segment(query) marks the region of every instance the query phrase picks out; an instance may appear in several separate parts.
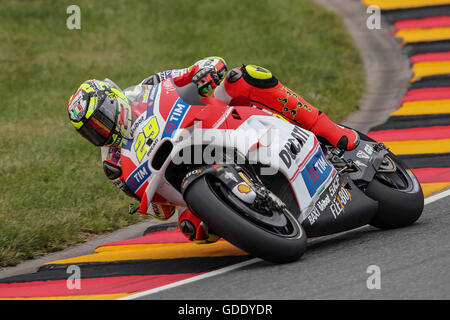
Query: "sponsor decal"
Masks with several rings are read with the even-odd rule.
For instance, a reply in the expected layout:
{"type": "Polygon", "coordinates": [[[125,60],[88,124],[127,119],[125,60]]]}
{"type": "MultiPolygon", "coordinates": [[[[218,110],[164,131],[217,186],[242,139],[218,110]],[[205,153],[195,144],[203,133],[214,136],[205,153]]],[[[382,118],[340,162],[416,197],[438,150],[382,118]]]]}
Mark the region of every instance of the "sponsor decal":
{"type": "Polygon", "coordinates": [[[138,127],[144,120],[144,116],[141,116],[137,119],[136,119],[132,126],[131,130],[131,134],[133,134],[138,127]]]}
{"type": "Polygon", "coordinates": [[[122,108],[121,111],[119,123],[121,125],[126,129],[128,129],[129,123],[131,120],[131,109],[127,108],[122,108]]]}
{"type": "Polygon", "coordinates": [[[315,206],[313,209],[307,217],[309,221],[311,226],[315,223],[318,218],[320,217],[321,213],[315,206]]]}
{"type": "Polygon", "coordinates": [[[301,149],[306,142],[309,136],[306,132],[299,127],[295,126],[292,132],[291,131],[291,136],[283,147],[283,149],[279,152],[279,156],[288,169],[291,167],[292,163],[296,158],[301,149]]]}
{"type": "Polygon", "coordinates": [[[164,72],[164,75],[165,79],[172,78],[172,71],[170,70],[168,70],[164,72]]]}
{"type": "Polygon", "coordinates": [[[152,87],[149,96],[147,107],[147,118],[153,115],[153,107],[154,101],[159,90],[159,86],[157,85],[153,86],[152,87]]]}
{"type": "Polygon", "coordinates": [[[68,107],[69,115],[71,120],[76,121],[80,121],[86,113],[87,107],[87,100],[83,98],[83,93],[82,89],[79,89],[76,93],[72,99],[72,100],[68,107]]]}
{"type": "Polygon", "coordinates": [[[363,159],[369,159],[370,157],[367,153],[361,150],[359,150],[356,155],[358,158],[363,159]]]}
{"type": "Polygon", "coordinates": [[[142,96],[142,100],[141,102],[145,104],[149,103],[148,102],[149,94],[150,90],[148,89],[144,89],[142,96]]]}
{"type": "MultiPolygon", "coordinates": [[[[72,106],[71,110],[71,116],[72,120],[74,120],[79,121],[83,115],[84,108],[79,104],[72,106]]],[[[83,103],[83,101],[80,102],[83,103]]]]}
{"type": "Polygon", "coordinates": [[[116,164],[118,164],[120,160],[121,154],[121,150],[115,146],[112,146],[108,148],[108,152],[106,158],[107,160],[111,160],[112,161],[116,164]]]}
{"type": "Polygon", "coordinates": [[[314,207],[309,214],[307,218],[311,226],[316,222],[324,211],[332,214],[335,220],[341,214],[345,212],[345,207],[352,199],[351,192],[344,186],[346,185],[340,183],[340,178],[337,174],[325,193],[321,197],[316,203],[314,207]]]}
{"type": "Polygon", "coordinates": [[[157,74],[159,78],[160,83],[161,82],[166,79],[165,76],[165,72],[158,72],[157,74]]]}
{"type": "Polygon", "coordinates": [[[333,196],[339,186],[339,177],[337,174],[328,188],[327,192],[322,194],[321,198],[317,201],[314,207],[311,211],[307,218],[308,218],[309,221],[311,226],[316,222],[324,211],[327,210],[332,202],[333,196]]]}
{"type": "Polygon", "coordinates": [[[326,160],[320,148],[317,151],[310,160],[305,166],[301,172],[301,174],[306,185],[309,193],[312,198],[321,186],[327,179],[332,172],[332,167],[326,160]]]}
{"type": "Polygon", "coordinates": [[[149,177],[150,177],[151,173],[148,166],[148,162],[146,162],[140,166],[133,171],[128,178],[127,177],[126,183],[130,188],[133,192],[136,192],[149,177]]]}
{"type": "Polygon", "coordinates": [[[172,82],[172,81],[167,80],[169,81],[164,81],[162,82],[162,86],[166,92],[167,95],[168,93],[176,90],[172,82]]]}
{"type": "Polygon", "coordinates": [[[175,212],[175,207],[173,206],[157,204],[152,203],[153,204],[151,204],[153,211],[158,218],[163,219],[167,219],[171,217],[175,212]]]}
{"type": "Polygon", "coordinates": [[[195,169],[197,170],[190,171],[190,172],[186,174],[185,179],[189,178],[190,176],[200,174],[202,171],[202,169],[195,169]]]}
{"type": "Polygon", "coordinates": [[[345,211],[345,207],[348,202],[351,201],[351,195],[349,191],[343,186],[341,184],[341,186],[338,191],[334,194],[332,202],[330,205],[330,209],[335,219],[342,213],[345,211]]]}
{"type": "Polygon", "coordinates": [[[188,178],[192,176],[193,175],[197,175],[203,172],[202,169],[195,169],[197,170],[193,170],[187,173],[186,175],[182,180],[182,185],[181,183],[182,188],[185,188],[185,184],[188,178]]]}
{"type": "Polygon", "coordinates": [[[172,78],[176,78],[177,77],[185,74],[189,72],[190,71],[189,68],[185,68],[183,69],[179,69],[171,70],[171,74],[172,78]]]}
{"type": "Polygon", "coordinates": [[[232,172],[226,171],[224,174],[224,178],[228,180],[232,180],[236,182],[237,183],[238,181],[236,177],[232,172]]]}
{"type": "Polygon", "coordinates": [[[244,184],[240,184],[237,186],[237,190],[241,193],[248,194],[251,190],[251,189],[248,185],[244,184]]]}
{"type": "Polygon", "coordinates": [[[158,144],[159,140],[157,137],[155,140],[153,140],[149,138],[146,143],[149,147],[149,149],[147,153],[148,157],[154,149],[157,144],[158,144]]]}
{"type": "Polygon", "coordinates": [[[338,174],[335,179],[334,179],[329,187],[329,193],[332,198],[336,193],[338,189],[340,184],[339,178],[338,174]]]}
{"type": "Polygon", "coordinates": [[[359,167],[367,167],[367,165],[363,163],[359,160],[355,160],[354,163],[359,167]]]}
{"type": "Polygon", "coordinates": [[[325,198],[319,200],[316,205],[320,210],[321,211],[325,210],[326,208],[330,203],[331,202],[329,194],[326,194],[325,198]]]}
{"type": "Polygon", "coordinates": [[[131,146],[132,148],[133,142],[135,140],[131,139],[123,139],[122,148],[122,149],[126,150],[131,151],[131,146]]]}
{"type": "Polygon", "coordinates": [[[372,155],[374,151],[372,146],[368,144],[366,144],[364,148],[364,150],[368,155],[372,155]]]}
{"type": "Polygon", "coordinates": [[[166,125],[163,132],[161,139],[168,137],[172,138],[175,132],[178,128],[180,125],[182,120],[188,109],[190,105],[185,103],[182,99],[178,99],[173,107],[168,117],[166,125]]]}
{"type": "Polygon", "coordinates": [[[127,103],[123,103],[121,99],[118,99],[119,102],[121,107],[120,108],[120,115],[117,127],[122,136],[129,138],[131,138],[132,134],[131,135],[132,114],[131,106],[127,103]]]}

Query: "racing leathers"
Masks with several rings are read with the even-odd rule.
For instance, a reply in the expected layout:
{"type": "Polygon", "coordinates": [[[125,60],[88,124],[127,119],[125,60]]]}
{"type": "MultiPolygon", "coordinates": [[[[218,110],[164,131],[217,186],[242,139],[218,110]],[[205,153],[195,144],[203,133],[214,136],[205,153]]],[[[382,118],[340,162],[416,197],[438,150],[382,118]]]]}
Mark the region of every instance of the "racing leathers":
{"type": "MultiPolygon", "coordinates": [[[[311,131],[331,144],[345,150],[351,150],[358,144],[359,138],[356,132],[338,125],[333,122],[323,113],[307,102],[299,95],[285,86],[275,78],[269,70],[258,66],[251,65],[243,66],[230,70],[224,80],[221,82],[226,70],[226,62],[220,57],[210,57],[199,61],[189,68],[170,70],[154,74],[143,80],[139,85],[156,85],[166,79],[172,78],[175,84],[180,87],[193,82],[197,84],[201,96],[206,97],[210,94],[229,105],[253,105],[276,113],[304,128],[311,131]]],[[[186,208],[178,208],[179,217],[178,224],[181,231],[191,240],[201,243],[214,242],[219,238],[199,219],[186,208]]],[[[124,178],[121,174],[120,153],[120,143],[114,143],[113,145],[102,147],[102,157],[104,170],[109,179],[120,189],[130,196],[138,198],[126,184],[124,178]]],[[[141,202],[138,212],[145,215],[150,214],[159,219],[169,219],[175,212],[177,208],[153,200],[151,211],[141,202]]]]}
{"type": "Polygon", "coordinates": [[[215,91],[215,97],[229,105],[253,105],[279,114],[303,128],[312,132],[317,136],[328,141],[332,145],[344,150],[351,150],[355,148],[359,142],[359,136],[354,130],[348,129],[338,125],[329,119],[326,114],[322,112],[304,100],[301,96],[282,84],[269,70],[255,65],[244,65],[229,71],[225,79],[215,91]]]}

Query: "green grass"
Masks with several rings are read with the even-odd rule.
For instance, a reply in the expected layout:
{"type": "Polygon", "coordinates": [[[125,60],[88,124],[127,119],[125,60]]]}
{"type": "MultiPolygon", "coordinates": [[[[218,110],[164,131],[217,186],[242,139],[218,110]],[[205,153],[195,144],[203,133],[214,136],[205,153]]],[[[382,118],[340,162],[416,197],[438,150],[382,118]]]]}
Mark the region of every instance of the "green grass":
{"type": "Polygon", "coordinates": [[[0,10],[0,117],[1,129],[0,151],[0,266],[7,266],[78,243],[99,234],[140,221],[143,217],[127,215],[128,203],[133,202],[114,187],[103,174],[100,161],[100,151],[81,138],[70,125],[67,114],[67,100],[80,83],[87,79],[110,77],[123,88],[137,83],[152,73],[168,69],[187,67],[204,56],[219,55],[226,59],[230,67],[246,64],[258,64],[271,70],[280,80],[337,121],[350,111],[355,110],[364,88],[364,77],[360,58],[339,18],[310,1],[241,0],[197,1],[188,0],[66,1],[12,1],[4,0],[0,10]],[[81,30],[67,30],[66,25],[66,7],[75,3],[81,7],[81,30]]]}

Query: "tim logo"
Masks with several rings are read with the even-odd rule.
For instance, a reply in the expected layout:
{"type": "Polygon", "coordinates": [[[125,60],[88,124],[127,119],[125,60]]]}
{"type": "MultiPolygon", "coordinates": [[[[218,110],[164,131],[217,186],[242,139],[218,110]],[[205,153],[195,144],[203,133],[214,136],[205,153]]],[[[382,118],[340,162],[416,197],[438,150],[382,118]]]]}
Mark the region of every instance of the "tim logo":
{"type": "Polygon", "coordinates": [[[316,153],[306,165],[301,173],[310,195],[312,197],[329,176],[332,171],[332,167],[326,160],[323,154],[320,149],[316,153]]]}
{"type": "Polygon", "coordinates": [[[126,181],[126,183],[133,191],[134,192],[139,189],[144,182],[148,179],[151,174],[151,173],[148,167],[148,162],[145,162],[144,164],[134,170],[133,172],[126,181]]]}
{"type": "Polygon", "coordinates": [[[310,174],[310,178],[313,182],[314,184],[320,177],[320,176],[317,171],[318,171],[315,167],[314,165],[308,172],[310,174]]]}
{"type": "Polygon", "coordinates": [[[167,123],[162,136],[161,138],[169,137],[173,137],[174,133],[178,128],[186,112],[190,105],[186,104],[183,100],[179,99],[178,99],[175,104],[175,105],[172,109],[167,121],[167,123]]]}

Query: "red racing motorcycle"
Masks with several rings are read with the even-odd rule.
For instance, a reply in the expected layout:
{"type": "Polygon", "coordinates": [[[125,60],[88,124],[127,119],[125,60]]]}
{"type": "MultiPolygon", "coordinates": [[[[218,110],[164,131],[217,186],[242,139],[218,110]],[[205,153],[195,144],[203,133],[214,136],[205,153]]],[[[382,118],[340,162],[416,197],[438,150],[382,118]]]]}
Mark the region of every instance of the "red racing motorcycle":
{"type": "MultiPolygon", "coordinates": [[[[275,114],[255,107],[241,106],[229,106],[214,98],[199,99],[196,86],[192,84],[178,88],[170,78],[155,86],[135,86],[124,91],[131,98],[134,117],[131,128],[133,138],[125,141],[122,148],[122,168],[128,187],[141,199],[141,206],[153,203],[187,207],[221,237],[253,256],[277,263],[284,263],[298,260],[306,250],[307,238],[327,235],[353,229],[369,224],[382,229],[403,227],[414,223],[421,215],[424,203],[423,193],[415,176],[384,144],[379,143],[360,133],[361,141],[357,148],[351,151],[343,151],[321,141],[311,132],[303,129],[275,114]]],[[[159,213],[156,209],[153,215],[158,217],[159,213]]]]}

